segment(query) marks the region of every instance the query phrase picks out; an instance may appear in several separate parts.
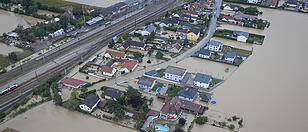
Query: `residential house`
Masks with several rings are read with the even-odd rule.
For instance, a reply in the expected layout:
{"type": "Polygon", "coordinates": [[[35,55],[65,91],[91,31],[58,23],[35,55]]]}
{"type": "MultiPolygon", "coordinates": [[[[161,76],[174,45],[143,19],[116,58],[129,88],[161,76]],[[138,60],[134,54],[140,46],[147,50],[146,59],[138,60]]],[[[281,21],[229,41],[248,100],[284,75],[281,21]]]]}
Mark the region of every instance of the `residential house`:
{"type": "Polygon", "coordinates": [[[156,27],[151,24],[149,25],[147,25],[141,32],[142,35],[144,36],[148,36],[149,35],[156,30],[156,27]]]}
{"type": "Polygon", "coordinates": [[[146,44],[145,43],[131,40],[128,40],[124,42],[121,48],[121,49],[125,51],[129,49],[130,48],[132,48],[142,50],[146,50],[146,44]]]}
{"type": "Polygon", "coordinates": [[[165,120],[170,119],[178,119],[179,115],[180,117],[181,111],[181,100],[180,100],[176,98],[166,98],[164,102],[164,104],[160,111],[160,118],[167,119],[165,120]]]}
{"type": "Polygon", "coordinates": [[[190,101],[193,101],[197,94],[197,91],[199,91],[195,88],[189,87],[185,87],[181,89],[178,94],[179,99],[190,101]]]}
{"type": "Polygon", "coordinates": [[[152,116],[149,116],[144,123],[141,129],[142,130],[147,132],[151,131],[150,127],[153,123],[153,119],[156,119],[152,116]]]}
{"type": "Polygon", "coordinates": [[[156,70],[150,70],[152,71],[145,72],[144,75],[152,76],[158,73],[157,72],[156,70]]]}
{"type": "Polygon", "coordinates": [[[296,8],[297,6],[297,0],[289,0],[284,3],[289,7],[291,7],[296,8]]]}
{"type": "Polygon", "coordinates": [[[156,80],[152,78],[144,76],[143,76],[141,77],[140,77],[138,82],[137,83],[140,88],[148,89],[152,89],[156,83],[156,80]]]}
{"type": "Polygon", "coordinates": [[[108,51],[107,49],[104,55],[104,57],[112,59],[110,58],[123,59],[127,56],[126,55],[124,52],[122,52],[111,50],[108,49],[108,51]]]}
{"type": "Polygon", "coordinates": [[[124,66],[123,64],[121,68],[122,69],[118,70],[122,72],[125,71],[125,73],[131,72],[135,70],[138,65],[138,64],[137,60],[124,60],[124,66]]]}
{"type": "Polygon", "coordinates": [[[212,94],[205,92],[201,92],[199,96],[201,101],[208,103],[209,103],[210,99],[211,101],[212,95],[212,94]]]}
{"type": "Polygon", "coordinates": [[[87,96],[82,102],[79,106],[79,108],[87,112],[91,113],[92,111],[97,105],[100,101],[99,97],[94,94],[91,94],[87,96]]]}
{"type": "Polygon", "coordinates": [[[246,42],[249,36],[249,33],[248,32],[238,31],[233,31],[232,38],[237,39],[237,41],[242,42],[246,42]]]}
{"type": "Polygon", "coordinates": [[[176,30],[176,34],[177,34],[181,36],[186,36],[188,31],[189,30],[183,29],[178,29],[176,30]]]}
{"type": "Polygon", "coordinates": [[[172,42],[172,48],[168,50],[170,51],[168,52],[177,53],[178,53],[182,50],[183,46],[183,41],[179,40],[172,42]]]}
{"type": "Polygon", "coordinates": [[[182,14],[183,13],[192,17],[198,17],[198,13],[196,11],[190,10],[182,10],[182,14]]]}
{"type": "Polygon", "coordinates": [[[238,11],[239,9],[240,7],[241,9],[241,6],[232,4],[227,4],[224,6],[224,10],[234,11],[238,11]]]}
{"type": "Polygon", "coordinates": [[[304,10],[308,10],[308,1],[307,1],[305,2],[304,3],[304,10]]]}
{"type": "Polygon", "coordinates": [[[266,0],[265,6],[272,7],[272,8],[276,8],[278,3],[278,0],[266,0]]]}
{"type": "Polygon", "coordinates": [[[244,15],[245,14],[240,11],[239,11],[235,12],[235,13],[233,17],[234,19],[238,20],[242,20],[242,18],[244,15]]]}
{"type": "Polygon", "coordinates": [[[164,78],[169,79],[175,81],[181,81],[184,77],[187,72],[187,70],[182,68],[171,66],[169,65],[166,69],[164,73],[164,78]]]}
{"type": "Polygon", "coordinates": [[[222,21],[236,24],[240,23],[242,21],[239,19],[237,19],[231,16],[226,16],[226,15],[222,17],[222,21]]]}
{"type": "Polygon", "coordinates": [[[224,60],[230,63],[234,63],[235,59],[237,58],[237,54],[234,52],[227,52],[225,56],[224,60]]]}
{"type": "MultiPolygon", "coordinates": [[[[177,20],[184,21],[188,22],[190,18],[190,16],[185,14],[185,13],[182,12],[184,11],[180,11],[176,12],[173,16],[173,18],[177,19],[177,20]]],[[[175,25],[179,22],[177,21],[177,23],[175,25]]]]}
{"type": "Polygon", "coordinates": [[[167,18],[163,20],[162,20],[160,24],[158,25],[161,27],[169,27],[174,26],[178,24],[178,20],[177,20],[173,18],[167,18]]]}
{"type": "Polygon", "coordinates": [[[113,100],[117,100],[125,93],[122,91],[117,89],[111,88],[107,88],[104,92],[105,98],[108,99],[113,100]]]}
{"type": "Polygon", "coordinates": [[[207,49],[202,48],[197,52],[197,56],[201,58],[209,59],[211,57],[212,53],[211,51],[207,49]]]}
{"type": "Polygon", "coordinates": [[[154,41],[157,41],[163,43],[168,43],[168,38],[165,37],[155,36],[154,41]]]}
{"type": "Polygon", "coordinates": [[[65,78],[59,83],[59,87],[62,88],[60,87],[65,86],[71,88],[80,88],[84,85],[88,83],[87,82],[80,80],[79,80],[72,78],[67,77],[65,78]]]}
{"type": "Polygon", "coordinates": [[[102,100],[98,103],[97,107],[101,109],[102,110],[103,110],[107,103],[106,101],[102,100]]]}
{"type": "Polygon", "coordinates": [[[200,35],[200,30],[194,28],[189,30],[187,35],[187,39],[193,41],[197,41],[200,35]]]}
{"type": "Polygon", "coordinates": [[[246,16],[242,16],[242,19],[249,20],[249,21],[256,20],[260,20],[256,17],[246,16]]]}
{"type": "Polygon", "coordinates": [[[155,110],[149,109],[148,114],[147,112],[147,116],[153,116],[154,118],[158,118],[160,114],[160,112],[155,110]]]}
{"type": "Polygon", "coordinates": [[[112,67],[106,65],[102,65],[104,66],[101,66],[101,70],[102,74],[108,76],[112,77],[116,72],[116,69],[112,67]]]}
{"type": "Polygon", "coordinates": [[[126,115],[132,118],[134,115],[138,115],[140,113],[137,111],[133,110],[129,110],[125,112],[125,116],[126,115]]]}
{"type": "Polygon", "coordinates": [[[208,45],[208,49],[214,51],[221,52],[223,45],[223,43],[219,41],[211,40],[208,45]]]}
{"type": "Polygon", "coordinates": [[[212,81],[212,77],[208,75],[200,73],[197,73],[194,79],[194,86],[195,86],[202,89],[206,89],[211,85],[212,81]]]}
{"type": "Polygon", "coordinates": [[[180,100],[180,99],[175,97],[173,98],[166,96],[165,96],[158,94],[158,98],[160,98],[164,99],[164,104],[160,112],[160,118],[167,119],[176,119],[180,116],[181,112],[181,110],[186,110],[192,112],[196,115],[199,115],[203,113],[205,109],[209,109],[206,107],[198,104],[192,103],[194,102],[184,100],[180,100]]]}
{"type": "Polygon", "coordinates": [[[247,3],[252,3],[256,4],[262,1],[260,0],[247,0],[247,3]]]}

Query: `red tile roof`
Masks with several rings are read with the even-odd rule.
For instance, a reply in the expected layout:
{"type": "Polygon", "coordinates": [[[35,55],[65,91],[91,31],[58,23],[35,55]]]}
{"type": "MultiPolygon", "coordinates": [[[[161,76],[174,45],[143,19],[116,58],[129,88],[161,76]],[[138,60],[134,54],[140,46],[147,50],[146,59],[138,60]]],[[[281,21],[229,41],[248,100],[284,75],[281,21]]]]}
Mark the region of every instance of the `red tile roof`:
{"type": "Polygon", "coordinates": [[[83,84],[87,84],[87,82],[80,80],[79,80],[72,78],[68,78],[68,77],[64,79],[60,82],[60,83],[64,84],[62,83],[66,84],[71,85],[76,87],[82,85],[83,84]]]}
{"type": "Polygon", "coordinates": [[[276,6],[277,2],[279,1],[277,0],[267,0],[266,3],[266,4],[274,6],[276,6]]]}
{"type": "Polygon", "coordinates": [[[165,114],[178,114],[180,111],[181,105],[181,101],[179,99],[175,98],[166,98],[165,101],[165,103],[161,109],[161,112],[165,114]]]}
{"type": "Polygon", "coordinates": [[[112,73],[113,69],[114,68],[104,65],[101,67],[101,71],[104,72],[108,73],[112,73]]]}
{"type": "Polygon", "coordinates": [[[235,17],[228,16],[224,16],[222,17],[228,20],[231,20],[229,19],[240,22],[240,20],[238,19],[233,18],[235,17]]]}
{"type": "Polygon", "coordinates": [[[158,111],[154,110],[150,109],[147,114],[149,116],[157,116],[161,113],[158,111]]]}
{"type": "Polygon", "coordinates": [[[114,51],[110,50],[108,50],[104,53],[107,54],[107,53],[113,57],[118,58],[125,58],[125,53],[123,52],[114,51]]]}
{"type": "Polygon", "coordinates": [[[126,69],[131,70],[138,64],[137,60],[124,60],[124,66],[123,64],[122,68],[128,68],[126,69]]]}

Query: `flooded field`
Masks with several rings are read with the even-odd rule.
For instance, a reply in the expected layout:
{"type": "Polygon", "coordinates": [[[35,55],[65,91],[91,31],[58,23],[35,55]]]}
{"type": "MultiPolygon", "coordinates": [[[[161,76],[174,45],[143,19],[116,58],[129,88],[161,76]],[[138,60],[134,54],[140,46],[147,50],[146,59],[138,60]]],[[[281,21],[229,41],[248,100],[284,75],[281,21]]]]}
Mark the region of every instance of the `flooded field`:
{"type": "Polygon", "coordinates": [[[26,26],[24,27],[29,26],[27,22],[21,17],[19,17],[13,13],[12,12],[8,12],[3,10],[0,10],[0,28],[1,26],[0,31],[1,36],[4,32],[8,32],[16,28],[19,24],[24,26],[26,26]]]}
{"type": "Polygon", "coordinates": [[[53,132],[57,131],[62,132],[79,132],[86,131],[91,132],[102,131],[123,132],[121,131],[130,132],[134,132],[134,130],[129,129],[118,126],[114,124],[84,115],[77,112],[72,112],[60,107],[56,106],[51,102],[49,102],[34,108],[31,110],[5,123],[0,125],[0,131],[7,127],[13,128],[18,130],[22,132],[53,132]]]}
{"type": "MultiPolygon", "coordinates": [[[[306,37],[308,33],[307,27],[308,15],[304,14],[277,10],[267,9],[262,8],[263,14],[261,17],[270,21],[271,25],[269,29],[264,30],[265,40],[263,46],[254,46],[254,53],[226,82],[214,90],[214,98],[217,102],[217,104],[209,108],[243,116],[244,120],[244,128],[240,130],[247,132],[283,132],[298,131],[296,132],[308,131],[307,120],[308,116],[307,112],[308,108],[306,104],[308,91],[307,88],[308,84],[305,80],[308,73],[306,69],[308,65],[307,61],[302,61],[307,59],[306,50],[308,47],[306,37]]],[[[193,131],[217,131],[206,126],[194,128],[193,131]]],[[[218,132],[222,129],[217,128],[218,132]]]]}
{"type": "Polygon", "coordinates": [[[19,48],[12,46],[6,45],[8,44],[0,43],[0,55],[5,55],[6,57],[9,53],[14,52],[22,52],[23,50],[19,48]]]}
{"type": "Polygon", "coordinates": [[[102,7],[108,7],[116,3],[126,1],[124,0],[65,0],[68,1],[77,3],[84,4],[93,6],[102,7]]]}

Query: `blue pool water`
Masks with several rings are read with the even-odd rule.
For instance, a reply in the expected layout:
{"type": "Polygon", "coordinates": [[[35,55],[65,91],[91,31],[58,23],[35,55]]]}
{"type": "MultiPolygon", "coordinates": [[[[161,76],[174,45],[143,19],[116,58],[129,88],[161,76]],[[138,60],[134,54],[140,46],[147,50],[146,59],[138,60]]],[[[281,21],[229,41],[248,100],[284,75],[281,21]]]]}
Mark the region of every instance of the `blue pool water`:
{"type": "Polygon", "coordinates": [[[158,93],[163,89],[161,88],[159,88],[155,91],[158,93]]]}
{"type": "Polygon", "coordinates": [[[160,125],[156,125],[155,128],[157,130],[166,131],[166,132],[170,129],[166,126],[160,125]]]}

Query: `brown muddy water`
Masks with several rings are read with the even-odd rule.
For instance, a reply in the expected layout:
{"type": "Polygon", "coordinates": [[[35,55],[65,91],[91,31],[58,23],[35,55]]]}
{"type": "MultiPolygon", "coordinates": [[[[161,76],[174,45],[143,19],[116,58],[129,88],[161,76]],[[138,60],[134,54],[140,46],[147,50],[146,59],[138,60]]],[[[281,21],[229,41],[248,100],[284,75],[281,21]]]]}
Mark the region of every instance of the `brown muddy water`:
{"type": "Polygon", "coordinates": [[[65,0],[68,1],[78,3],[88,5],[99,7],[108,7],[116,3],[126,1],[124,0],[65,0]]]}
{"type": "Polygon", "coordinates": [[[100,131],[107,132],[123,132],[121,131],[129,132],[133,132],[133,130],[121,127],[111,123],[93,118],[86,115],[81,114],[78,112],[74,112],[70,111],[58,106],[53,105],[52,101],[44,104],[34,108],[31,110],[5,123],[0,126],[0,131],[7,127],[13,128],[18,130],[22,132],[86,132],[96,132],[100,131]]]}
{"type": "MultiPolygon", "coordinates": [[[[254,46],[254,51],[252,56],[238,68],[234,72],[222,85],[214,89],[214,96],[213,100],[217,101],[217,105],[209,105],[210,109],[240,116],[244,118],[244,128],[241,129],[242,132],[308,132],[308,108],[307,103],[308,83],[306,80],[308,72],[307,68],[308,66],[306,50],[308,49],[307,41],[308,27],[304,25],[308,24],[308,15],[304,14],[270,9],[261,9],[265,13],[261,17],[271,22],[271,27],[261,32],[266,36],[263,46],[254,46]]],[[[74,112],[69,111],[55,106],[51,103],[45,103],[1,125],[0,129],[7,127],[11,127],[26,132],[38,132],[45,131],[49,132],[60,131],[68,132],[72,131],[76,132],[87,131],[110,131],[117,132],[130,130],[74,112]]],[[[206,68],[207,65],[202,65],[200,60],[189,58],[178,64],[184,67],[190,67],[197,70],[201,67],[206,68]],[[192,60],[187,63],[189,59],[192,60]]],[[[202,132],[206,131],[213,132],[223,132],[226,130],[206,125],[202,126],[195,125],[192,132],[202,132]]],[[[219,70],[223,71],[225,66],[218,66],[219,70]]],[[[203,70],[207,73],[211,71],[203,70]]],[[[213,65],[211,69],[215,69],[213,65]]]]}
{"type": "Polygon", "coordinates": [[[19,24],[24,26],[25,27],[29,26],[27,22],[24,19],[24,18],[18,16],[11,12],[3,11],[5,10],[0,10],[0,33],[1,35],[6,32],[6,33],[11,31],[15,29],[19,24]]]}
{"type": "MultiPolygon", "coordinates": [[[[271,22],[271,27],[263,32],[266,36],[263,46],[254,46],[254,53],[247,61],[242,64],[226,82],[214,90],[214,99],[218,103],[209,107],[213,109],[242,116],[244,119],[244,128],[240,131],[247,132],[308,132],[308,113],[307,115],[308,108],[307,103],[308,83],[306,80],[308,72],[307,52],[308,47],[307,42],[308,29],[307,25],[308,21],[308,15],[299,13],[276,10],[268,9],[261,9],[264,15],[261,17],[271,22]]],[[[193,131],[216,131],[211,128],[198,126],[194,128],[193,131]]],[[[217,127],[217,131],[221,130],[217,127]]]]}

